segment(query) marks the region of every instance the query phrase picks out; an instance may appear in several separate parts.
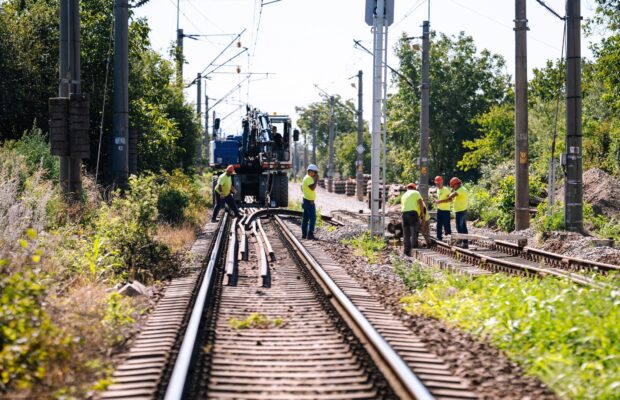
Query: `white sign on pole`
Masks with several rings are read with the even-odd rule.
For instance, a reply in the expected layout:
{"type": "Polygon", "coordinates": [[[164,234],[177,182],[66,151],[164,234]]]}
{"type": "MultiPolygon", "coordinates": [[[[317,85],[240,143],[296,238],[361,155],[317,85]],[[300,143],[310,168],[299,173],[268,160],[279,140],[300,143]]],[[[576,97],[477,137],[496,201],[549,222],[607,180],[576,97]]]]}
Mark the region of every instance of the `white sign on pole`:
{"type": "MultiPolygon", "coordinates": [[[[374,22],[374,17],[377,4],[377,0],[366,0],[365,17],[365,21],[368,25],[373,26],[374,22]]],[[[386,25],[389,26],[393,23],[394,19],[394,0],[385,0],[385,9],[384,14],[386,18],[386,25]]]]}
{"type": "Polygon", "coordinates": [[[358,145],[356,148],[357,152],[360,154],[362,154],[364,151],[364,147],[362,145],[358,145]]]}

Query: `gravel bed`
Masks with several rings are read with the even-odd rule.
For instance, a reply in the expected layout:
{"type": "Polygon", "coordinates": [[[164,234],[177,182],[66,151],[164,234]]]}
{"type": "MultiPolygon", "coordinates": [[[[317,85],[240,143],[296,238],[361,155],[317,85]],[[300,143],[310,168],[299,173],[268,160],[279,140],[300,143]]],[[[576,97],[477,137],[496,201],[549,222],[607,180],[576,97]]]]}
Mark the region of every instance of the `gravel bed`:
{"type": "Polygon", "coordinates": [[[380,263],[370,266],[364,258],[356,256],[351,248],[334,243],[335,233],[318,230],[317,234],[321,247],[331,255],[353,277],[388,309],[396,315],[437,354],[444,359],[454,374],[470,382],[473,389],[484,399],[557,399],[552,391],[536,378],[527,376],[519,366],[508,359],[503,353],[486,342],[478,340],[469,334],[448,326],[440,321],[422,316],[409,314],[402,309],[400,299],[409,293],[399,276],[395,275],[385,255],[380,263]]]}

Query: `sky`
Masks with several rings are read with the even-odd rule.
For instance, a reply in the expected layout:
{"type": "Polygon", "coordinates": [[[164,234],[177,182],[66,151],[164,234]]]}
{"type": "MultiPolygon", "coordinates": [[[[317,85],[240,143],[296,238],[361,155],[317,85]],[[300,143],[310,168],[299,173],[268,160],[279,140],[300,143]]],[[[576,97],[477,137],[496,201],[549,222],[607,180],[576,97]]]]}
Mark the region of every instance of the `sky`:
{"type": "MultiPolygon", "coordinates": [[[[247,47],[245,52],[208,76],[206,89],[211,105],[222,99],[213,109],[222,120],[224,131],[232,133],[239,131],[246,103],[265,112],[292,115],[294,125],[296,120],[295,106],[306,106],[321,99],[321,90],[357,101],[357,89],[351,86],[359,70],[363,70],[364,120],[371,120],[372,56],[354,47],[353,39],[360,40],[365,47],[372,50],[372,31],[364,20],[365,0],[179,0],[179,25],[186,35],[216,35],[184,40],[184,82],[190,84],[199,72],[212,71],[215,66],[207,67],[240,32],[244,31],[239,40],[242,47],[230,46],[213,65],[220,65],[247,47]]],[[[432,30],[450,35],[458,35],[461,30],[472,37],[479,51],[485,48],[506,58],[506,73],[514,77],[514,0],[430,0],[430,25],[432,30]]],[[[533,0],[527,2],[528,26],[528,69],[543,67],[548,59],[558,59],[561,54],[563,22],[533,0]]],[[[152,47],[169,58],[169,49],[176,39],[177,19],[177,0],[152,0],[135,11],[136,17],[146,17],[152,30],[150,36],[152,47]]],[[[394,46],[403,33],[409,36],[421,36],[422,22],[428,18],[428,0],[395,0],[394,22],[389,28],[388,64],[398,69],[398,61],[394,54],[394,46]]],[[[586,18],[594,14],[594,0],[582,0],[582,15],[586,18]]],[[[563,15],[565,0],[545,0],[546,4],[563,15]]],[[[582,56],[591,58],[589,39],[582,36],[582,56]]],[[[195,85],[185,90],[187,100],[195,104],[197,94],[195,85]]]]}

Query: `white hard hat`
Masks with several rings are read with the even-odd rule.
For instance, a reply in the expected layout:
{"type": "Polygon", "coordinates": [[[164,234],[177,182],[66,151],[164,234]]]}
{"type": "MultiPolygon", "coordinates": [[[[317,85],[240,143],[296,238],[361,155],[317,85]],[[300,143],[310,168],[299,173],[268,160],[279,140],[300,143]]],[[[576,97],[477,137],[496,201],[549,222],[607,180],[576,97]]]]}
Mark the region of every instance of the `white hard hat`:
{"type": "Polygon", "coordinates": [[[319,171],[318,167],[314,164],[310,164],[307,169],[308,171],[312,171],[317,172],[319,171]]]}

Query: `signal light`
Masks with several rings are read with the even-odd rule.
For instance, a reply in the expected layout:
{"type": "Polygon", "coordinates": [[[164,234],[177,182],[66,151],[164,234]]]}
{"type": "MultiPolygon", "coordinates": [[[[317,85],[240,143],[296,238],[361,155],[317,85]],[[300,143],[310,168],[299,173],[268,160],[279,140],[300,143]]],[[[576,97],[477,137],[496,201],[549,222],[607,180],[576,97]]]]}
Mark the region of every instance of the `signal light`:
{"type": "Polygon", "coordinates": [[[241,46],[241,42],[239,41],[238,40],[236,44],[237,48],[240,48],[241,46]]]}
{"type": "Polygon", "coordinates": [[[238,66],[236,67],[236,71],[238,74],[242,71],[241,70],[240,66],[238,66]]]}

